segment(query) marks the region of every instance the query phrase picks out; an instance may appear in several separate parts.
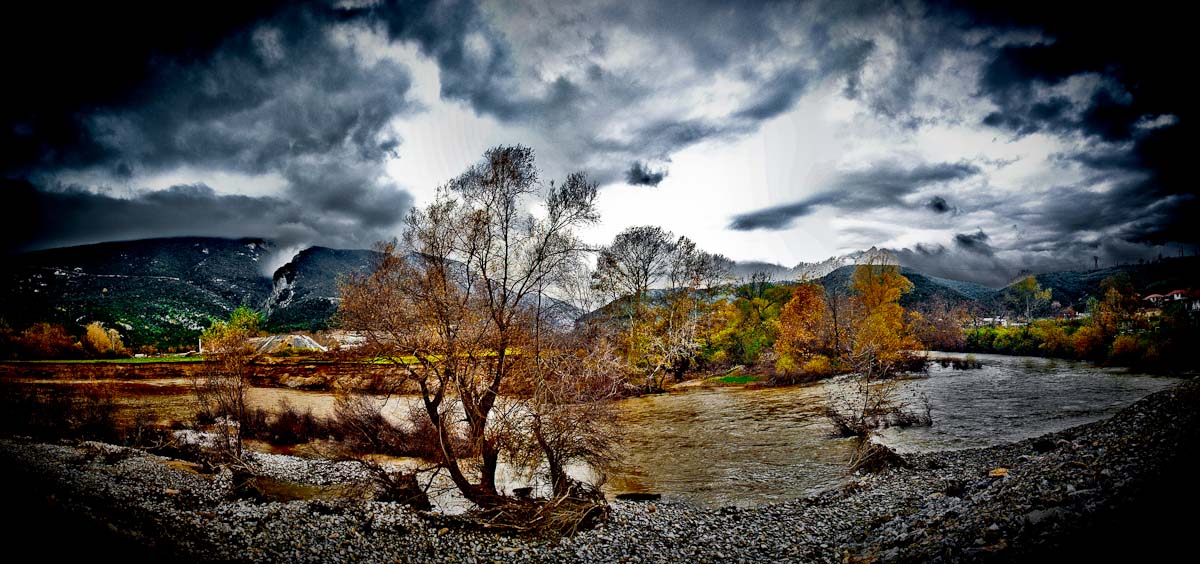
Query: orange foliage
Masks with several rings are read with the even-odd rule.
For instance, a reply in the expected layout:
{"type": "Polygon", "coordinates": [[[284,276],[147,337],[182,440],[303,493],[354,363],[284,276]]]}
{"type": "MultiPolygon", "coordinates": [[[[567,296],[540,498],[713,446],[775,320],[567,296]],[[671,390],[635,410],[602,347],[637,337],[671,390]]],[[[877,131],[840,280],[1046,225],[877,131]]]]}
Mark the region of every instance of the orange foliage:
{"type": "Polygon", "coordinates": [[[779,318],[780,328],[779,337],[775,344],[775,349],[781,359],[786,358],[792,361],[804,359],[829,347],[826,336],[830,315],[825,299],[825,290],[815,283],[802,283],[795,288],[791,299],[784,305],[779,318]]]}

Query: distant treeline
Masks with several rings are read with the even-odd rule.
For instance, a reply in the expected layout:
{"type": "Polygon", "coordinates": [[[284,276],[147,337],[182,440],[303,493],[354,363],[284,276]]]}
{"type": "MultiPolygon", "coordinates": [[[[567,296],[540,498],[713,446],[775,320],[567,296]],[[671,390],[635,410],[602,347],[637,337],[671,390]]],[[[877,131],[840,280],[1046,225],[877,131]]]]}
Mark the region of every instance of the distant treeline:
{"type": "Polygon", "coordinates": [[[94,322],[87,325],[82,334],[72,335],[60,324],[44,322],[35,323],[19,331],[15,331],[0,319],[0,359],[73,359],[96,358],[118,358],[130,356],[133,352],[123,344],[121,335],[116,329],[105,327],[101,322],[94,322]]]}
{"type": "Polygon", "coordinates": [[[962,350],[987,353],[1082,359],[1115,366],[1126,366],[1140,370],[1156,372],[1177,372],[1195,369],[1195,351],[1187,350],[1200,340],[1200,318],[1187,302],[1168,304],[1161,308],[1146,308],[1127,276],[1118,275],[1102,281],[1102,297],[1089,300],[1087,308],[1088,317],[1075,319],[1043,319],[1016,326],[986,326],[966,330],[962,350]]]}

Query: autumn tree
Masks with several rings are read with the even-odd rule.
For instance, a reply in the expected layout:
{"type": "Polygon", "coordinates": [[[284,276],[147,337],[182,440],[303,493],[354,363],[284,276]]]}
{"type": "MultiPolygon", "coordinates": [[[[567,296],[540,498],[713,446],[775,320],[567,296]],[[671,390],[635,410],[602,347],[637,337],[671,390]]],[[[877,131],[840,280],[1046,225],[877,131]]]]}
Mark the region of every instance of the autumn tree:
{"type": "MultiPolygon", "coordinates": [[[[778,356],[777,370],[784,375],[794,374],[802,369],[804,364],[834,349],[830,323],[831,313],[828,303],[825,289],[816,283],[803,281],[793,289],[791,297],[783,307],[779,317],[779,336],[774,346],[778,356]]],[[[818,368],[819,361],[810,368],[818,368]]]]}
{"type": "Polygon", "coordinates": [[[62,325],[40,322],[34,324],[23,330],[17,338],[17,346],[22,356],[29,358],[52,359],[71,358],[76,356],[78,348],[76,342],[62,325]]]}
{"type": "Polygon", "coordinates": [[[1092,321],[1105,340],[1109,341],[1121,332],[1130,330],[1136,322],[1136,313],[1140,303],[1137,293],[1128,274],[1122,273],[1105,278],[1101,283],[1100,288],[1101,296],[1091,309],[1093,314],[1092,321]]]}
{"type": "Polygon", "coordinates": [[[256,353],[250,339],[258,335],[261,316],[255,311],[243,306],[235,309],[227,320],[214,320],[200,337],[207,367],[193,382],[193,388],[202,412],[216,419],[219,440],[218,453],[235,461],[240,459],[242,454],[242,440],[249,422],[246,394],[252,372],[250,365],[256,353]]]}
{"type": "Polygon", "coordinates": [[[719,335],[720,343],[730,360],[743,364],[755,364],[762,352],[770,349],[775,343],[780,331],[780,314],[784,305],[791,296],[790,289],[774,284],[766,273],[757,272],[734,290],[732,302],[722,316],[725,326],[719,335]]]}
{"type": "Polygon", "coordinates": [[[439,463],[465,498],[483,508],[506,503],[496,485],[496,469],[502,453],[520,440],[523,407],[499,401],[506,389],[539,377],[536,349],[538,336],[551,330],[536,310],[544,290],[558,278],[570,276],[588,249],[575,235],[576,228],[596,221],[596,186],[579,173],[568,175],[564,182],[545,187],[541,213],[535,216],[528,211],[542,191],[531,148],[516,146],[489,149],[482,160],[442,187],[432,203],[410,211],[401,241],[383,244],[379,263],[373,272],[349,277],[341,287],[340,319],[345,328],[362,332],[378,358],[396,365],[404,375],[404,383],[417,389],[425,413],[437,435],[439,463]]]}
{"type": "Polygon", "coordinates": [[[119,332],[111,328],[105,328],[101,322],[94,322],[87,325],[82,343],[85,349],[94,356],[103,357],[109,357],[129,354],[121,340],[119,332]]]}
{"type": "Polygon", "coordinates": [[[852,327],[848,359],[855,372],[851,389],[832,396],[825,412],[843,433],[864,436],[881,426],[907,421],[911,417],[895,401],[895,383],[889,379],[908,364],[910,351],[921,348],[921,344],[913,337],[906,321],[905,310],[899,303],[900,296],[912,290],[913,285],[894,265],[869,263],[856,267],[853,277],[853,289],[855,293],[851,298],[855,315],[852,327]]]}
{"type": "Polygon", "coordinates": [[[890,376],[907,356],[908,351],[921,348],[921,344],[911,335],[905,321],[905,310],[899,303],[901,296],[913,289],[913,284],[893,265],[866,264],[856,267],[853,278],[853,287],[855,294],[852,298],[857,315],[854,321],[851,350],[851,359],[856,371],[869,380],[876,380],[890,376]]]}
{"type": "Polygon", "coordinates": [[[1050,303],[1052,288],[1042,288],[1035,276],[1029,276],[1022,279],[1011,286],[1011,299],[1026,322],[1030,321],[1036,313],[1050,303]]]}

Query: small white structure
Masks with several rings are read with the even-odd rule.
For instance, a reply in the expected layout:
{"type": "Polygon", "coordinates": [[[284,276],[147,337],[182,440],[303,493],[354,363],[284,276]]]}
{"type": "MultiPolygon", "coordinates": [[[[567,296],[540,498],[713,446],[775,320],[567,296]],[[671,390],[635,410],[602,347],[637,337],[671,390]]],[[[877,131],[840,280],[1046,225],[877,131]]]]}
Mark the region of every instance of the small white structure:
{"type": "Polygon", "coordinates": [[[349,349],[363,346],[367,341],[366,336],[359,332],[354,331],[336,330],[332,330],[326,334],[329,338],[337,342],[337,346],[343,349],[349,349]]]}
{"type": "Polygon", "coordinates": [[[303,335],[274,335],[266,337],[251,338],[250,342],[255,348],[257,354],[270,354],[295,351],[306,352],[327,352],[327,348],[318,343],[310,337],[303,335]]]}

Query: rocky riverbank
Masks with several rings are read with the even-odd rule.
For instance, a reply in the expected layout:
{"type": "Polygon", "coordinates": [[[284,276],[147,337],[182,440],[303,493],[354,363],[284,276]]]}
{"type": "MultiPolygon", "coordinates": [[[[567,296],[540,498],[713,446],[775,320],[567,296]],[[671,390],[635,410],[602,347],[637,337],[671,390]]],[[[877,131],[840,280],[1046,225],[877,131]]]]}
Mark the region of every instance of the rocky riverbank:
{"type": "MultiPolygon", "coordinates": [[[[132,558],[131,549],[185,561],[319,562],[340,561],[377,562],[667,562],[1030,561],[1089,553],[1093,555],[1170,555],[1188,548],[1175,534],[1167,510],[1197,499],[1195,481],[1189,475],[1200,440],[1200,385],[1190,382],[1145,398],[1109,419],[1018,443],[990,448],[905,456],[904,466],[851,477],[843,488],[813,497],[752,509],[706,509],[675,502],[613,502],[613,516],[607,523],[569,538],[552,539],[502,536],[384,502],[346,500],[265,501],[242,495],[228,472],[207,476],[186,465],[136,451],[101,444],[51,445],[11,440],[0,441],[0,465],[13,475],[5,482],[24,491],[36,508],[104,525],[106,543],[132,558]]],[[[254,461],[266,476],[318,486],[366,481],[355,465],[256,454],[254,461]]],[[[37,538],[13,538],[9,542],[36,542],[37,538]]]]}

